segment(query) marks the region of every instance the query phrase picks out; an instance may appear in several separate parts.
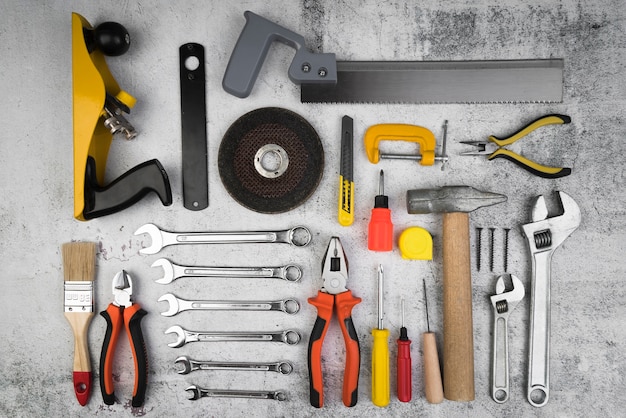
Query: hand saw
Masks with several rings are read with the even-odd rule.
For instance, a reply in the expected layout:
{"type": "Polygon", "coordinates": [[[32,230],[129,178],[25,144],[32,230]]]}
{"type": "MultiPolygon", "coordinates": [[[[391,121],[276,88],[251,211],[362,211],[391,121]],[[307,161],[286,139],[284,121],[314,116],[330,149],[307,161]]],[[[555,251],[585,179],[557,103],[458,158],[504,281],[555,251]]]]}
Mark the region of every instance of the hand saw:
{"type": "Polygon", "coordinates": [[[235,46],[226,70],[222,85],[227,92],[241,98],[248,97],[273,41],[279,41],[295,48],[296,53],[288,71],[289,78],[296,84],[301,84],[301,101],[314,103],[335,102],[358,103],[497,103],[520,102],[562,102],[563,59],[498,60],[480,61],[337,61],[333,53],[313,53],[307,50],[302,36],[247,10],[244,14],[246,23],[235,46]]]}

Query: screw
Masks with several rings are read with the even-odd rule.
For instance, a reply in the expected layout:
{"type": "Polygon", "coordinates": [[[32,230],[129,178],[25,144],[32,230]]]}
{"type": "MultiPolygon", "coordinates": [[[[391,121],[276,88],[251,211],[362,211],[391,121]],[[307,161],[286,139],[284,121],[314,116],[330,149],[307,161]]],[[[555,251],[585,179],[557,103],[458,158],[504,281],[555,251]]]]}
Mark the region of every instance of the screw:
{"type": "Polygon", "coordinates": [[[303,63],[301,68],[303,73],[309,73],[311,69],[311,65],[308,63],[303,63]]]}
{"type": "Polygon", "coordinates": [[[322,78],[326,77],[327,73],[327,69],[323,67],[321,67],[318,71],[318,76],[322,78]]]}
{"type": "Polygon", "coordinates": [[[505,234],[504,239],[504,271],[508,273],[508,258],[509,240],[509,236],[510,228],[505,228],[504,230],[505,234]]]}
{"type": "Polygon", "coordinates": [[[490,271],[493,272],[494,264],[494,234],[495,228],[489,228],[490,234],[490,271]]]}
{"type": "Polygon", "coordinates": [[[480,271],[481,263],[481,257],[482,241],[481,237],[483,228],[479,227],[476,228],[477,236],[477,248],[476,259],[477,271],[480,271]]]}

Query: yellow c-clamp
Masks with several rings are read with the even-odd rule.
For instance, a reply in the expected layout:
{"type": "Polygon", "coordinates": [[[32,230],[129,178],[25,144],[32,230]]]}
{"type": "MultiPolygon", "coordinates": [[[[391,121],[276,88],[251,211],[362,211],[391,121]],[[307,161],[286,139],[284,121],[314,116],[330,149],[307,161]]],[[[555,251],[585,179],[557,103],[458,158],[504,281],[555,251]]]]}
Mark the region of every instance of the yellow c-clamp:
{"type": "Polygon", "coordinates": [[[380,159],[402,159],[415,160],[419,161],[421,165],[433,165],[437,161],[442,163],[442,171],[449,159],[446,153],[447,121],[445,121],[443,127],[442,156],[435,156],[436,141],[434,134],[426,128],[420,126],[404,124],[382,124],[374,125],[368,128],[364,136],[364,145],[369,161],[374,164],[378,163],[380,159]],[[385,154],[379,152],[379,143],[384,140],[405,141],[418,143],[420,155],[395,154],[385,154]]]}
{"type": "Polygon", "coordinates": [[[108,22],[94,29],[86,19],[77,13],[72,13],[72,59],[73,105],[74,181],[74,217],[82,221],[114,213],[126,208],[137,202],[150,191],[155,191],[165,206],[172,204],[171,190],[167,174],[157,159],[147,161],[133,168],[109,184],[104,185],[104,175],[108,153],[114,133],[121,132],[129,139],[136,137],[136,132],[130,123],[124,118],[123,113],[129,113],[136,101],[134,97],[120,88],[107,66],[103,50],[109,55],[120,55],[126,51],[130,42],[128,35],[120,24],[108,22]],[[120,36],[114,36],[119,27],[124,33],[120,36]]]}

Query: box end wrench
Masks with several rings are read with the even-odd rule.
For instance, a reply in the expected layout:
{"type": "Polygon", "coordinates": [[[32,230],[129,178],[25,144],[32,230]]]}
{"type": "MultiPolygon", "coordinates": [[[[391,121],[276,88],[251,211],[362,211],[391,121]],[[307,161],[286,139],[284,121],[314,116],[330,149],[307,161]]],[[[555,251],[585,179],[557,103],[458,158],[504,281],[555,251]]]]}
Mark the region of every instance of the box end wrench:
{"type": "Polygon", "coordinates": [[[168,293],[161,296],[158,300],[159,303],[165,301],[169,303],[169,309],[160,315],[170,317],[187,310],[212,310],[221,311],[228,310],[251,311],[277,311],[289,314],[296,314],[300,309],[300,305],[296,299],[288,299],[272,301],[215,301],[187,300],[179,298],[172,294],[168,293]]]}
{"type": "Polygon", "coordinates": [[[178,370],[178,374],[188,374],[194,371],[203,370],[229,370],[252,371],[262,371],[279,373],[284,375],[288,375],[292,372],[294,368],[292,363],[286,361],[263,363],[241,362],[228,362],[204,361],[194,360],[186,356],[180,356],[175,360],[175,364],[182,366],[182,369],[178,370]]]}
{"type": "Polygon", "coordinates": [[[532,222],[521,226],[527,239],[532,259],[531,307],[529,349],[529,366],[527,396],[529,403],[536,407],[541,407],[547,404],[549,397],[549,362],[550,340],[550,269],[553,252],[579,227],[581,220],[580,208],[570,196],[563,192],[557,190],[557,194],[563,212],[560,216],[549,217],[544,195],[538,196],[532,210],[532,222]]]}
{"type": "Polygon", "coordinates": [[[274,332],[207,332],[189,331],[177,325],[168,328],[165,332],[166,335],[173,333],[177,334],[177,339],[174,343],[169,343],[168,346],[174,348],[178,348],[188,343],[195,342],[230,342],[234,341],[243,342],[280,342],[289,345],[297,345],[301,339],[300,335],[297,331],[289,330],[274,332]]]}
{"type": "Polygon", "coordinates": [[[508,336],[508,317],[525,295],[525,289],[520,279],[514,275],[504,275],[498,278],[496,284],[496,294],[490,297],[494,310],[493,346],[492,371],[492,387],[491,392],[493,400],[498,403],[503,403],[507,401],[509,397],[509,369],[508,336]],[[512,289],[508,290],[505,281],[506,276],[510,276],[512,284],[512,289]]]}
{"type": "Polygon", "coordinates": [[[278,231],[244,232],[196,232],[184,233],[170,232],[162,230],[153,224],[149,223],[143,225],[137,229],[134,235],[148,234],[151,239],[151,245],[140,250],[140,254],[149,255],[156,254],[163,248],[170,245],[183,244],[223,244],[246,243],[286,243],[299,247],[303,247],[309,244],[312,238],[311,232],[305,226],[297,226],[290,229],[278,231]]]}

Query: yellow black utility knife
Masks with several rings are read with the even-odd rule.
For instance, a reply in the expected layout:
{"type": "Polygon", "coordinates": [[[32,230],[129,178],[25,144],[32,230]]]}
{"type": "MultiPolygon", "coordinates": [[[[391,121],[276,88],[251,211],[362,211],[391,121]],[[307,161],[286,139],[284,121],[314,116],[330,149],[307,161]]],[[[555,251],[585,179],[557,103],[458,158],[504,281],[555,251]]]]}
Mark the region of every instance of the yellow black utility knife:
{"type": "Polygon", "coordinates": [[[341,146],[341,156],[339,186],[338,211],[338,221],[343,226],[350,226],[354,220],[354,191],[353,168],[353,119],[345,115],[342,119],[341,146]]]}

